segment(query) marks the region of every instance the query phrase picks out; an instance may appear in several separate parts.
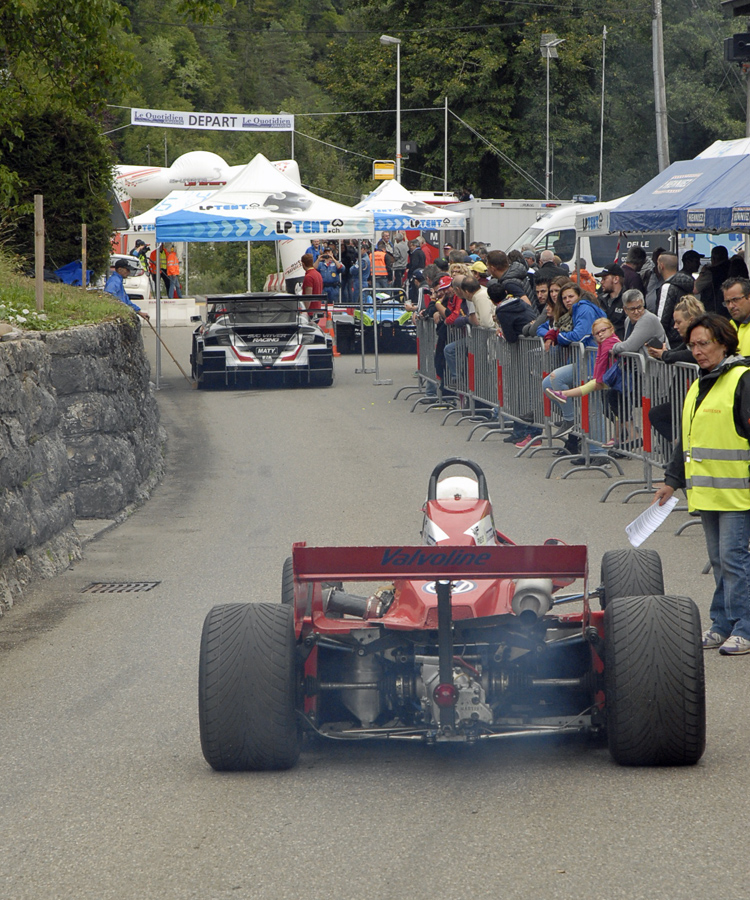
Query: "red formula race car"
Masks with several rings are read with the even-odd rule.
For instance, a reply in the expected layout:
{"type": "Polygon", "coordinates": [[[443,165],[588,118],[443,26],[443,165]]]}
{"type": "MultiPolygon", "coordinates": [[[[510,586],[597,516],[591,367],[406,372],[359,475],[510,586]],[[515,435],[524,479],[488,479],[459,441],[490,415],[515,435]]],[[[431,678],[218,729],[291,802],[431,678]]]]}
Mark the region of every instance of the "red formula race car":
{"type": "Polygon", "coordinates": [[[216,770],[283,769],[297,763],[305,734],[333,740],[380,739],[470,743],[545,734],[589,734],[607,739],[612,758],[625,765],[683,765],[697,763],[705,747],[705,694],[699,613],[692,599],[664,595],[661,563],[655,551],[629,549],[608,552],[602,561],[602,586],[589,591],[587,549],[552,540],[538,546],[517,546],[495,529],[485,476],[476,463],[453,457],[438,465],[430,476],[420,546],[314,548],[296,543],[283,571],[281,603],[230,604],[213,607],[205,621],[200,649],[199,706],[201,744],[206,761],[216,770]],[[378,583],[375,592],[346,590],[344,584],[378,583]],[[472,473],[442,477],[447,467],[457,465],[472,473]],[[564,612],[567,603],[577,603],[582,611],[564,612]],[[577,582],[583,586],[575,593],[561,594],[577,582]]]}

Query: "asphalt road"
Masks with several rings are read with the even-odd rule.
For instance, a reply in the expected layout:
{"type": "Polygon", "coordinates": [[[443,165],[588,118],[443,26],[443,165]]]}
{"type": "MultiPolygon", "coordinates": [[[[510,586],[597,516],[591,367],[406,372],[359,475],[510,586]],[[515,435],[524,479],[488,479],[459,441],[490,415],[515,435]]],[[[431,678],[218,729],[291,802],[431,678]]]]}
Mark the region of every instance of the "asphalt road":
{"type": "MultiPolygon", "coordinates": [[[[0,760],[0,896],[18,900],[134,898],[303,898],[477,898],[608,898],[686,900],[748,896],[746,774],[750,766],[748,738],[750,660],[707,656],[709,727],[707,752],[698,766],[685,769],[628,769],[615,766],[606,750],[577,740],[509,742],[469,749],[398,745],[312,745],[290,773],[214,774],[201,757],[197,721],[198,646],[203,617],[216,602],[277,600],[283,561],[295,539],[315,544],[419,543],[420,510],[432,466],[448,455],[467,454],[485,467],[499,528],[521,543],[555,537],[588,544],[594,580],[603,550],[625,546],[624,527],[647,501],[598,503],[606,480],[600,472],[545,480],[546,460],[514,459],[515,449],[496,440],[466,444],[466,427],[440,426],[440,413],[409,413],[410,403],[392,399],[396,388],[411,381],[413,358],[383,357],[380,376],[394,378],[394,387],[373,386],[373,375],[353,374],[358,358],[341,358],[334,388],[312,391],[195,392],[165,356],[160,406],[169,437],[167,476],[148,504],[87,548],[83,562],[36,589],[0,623],[0,760]],[[160,581],[148,594],[81,594],[92,581],[160,581]]],[[[706,619],[712,580],[700,574],[706,558],[699,527],[672,536],[684,514],[676,514],[648,543],[663,554],[667,591],[693,596],[706,619]]],[[[165,335],[186,368],[189,329],[168,329],[165,335]]]]}

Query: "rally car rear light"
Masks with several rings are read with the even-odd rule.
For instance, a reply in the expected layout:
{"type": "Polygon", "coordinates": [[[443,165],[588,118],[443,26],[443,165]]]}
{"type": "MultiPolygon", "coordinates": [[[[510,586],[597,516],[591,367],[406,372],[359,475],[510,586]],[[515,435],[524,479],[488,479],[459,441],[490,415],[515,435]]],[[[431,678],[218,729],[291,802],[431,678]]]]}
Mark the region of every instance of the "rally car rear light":
{"type": "Polygon", "coordinates": [[[228,334],[218,334],[220,335],[207,336],[204,340],[204,346],[212,346],[216,345],[227,346],[231,345],[230,339],[228,334]]]}
{"type": "Polygon", "coordinates": [[[455,705],[458,699],[458,690],[452,683],[438,684],[433,693],[434,700],[438,707],[445,708],[455,705]]]}
{"type": "Polygon", "coordinates": [[[290,361],[296,359],[300,352],[302,348],[302,344],[299,344],[293,354],[281,356],[281,361],[290,361]]]}

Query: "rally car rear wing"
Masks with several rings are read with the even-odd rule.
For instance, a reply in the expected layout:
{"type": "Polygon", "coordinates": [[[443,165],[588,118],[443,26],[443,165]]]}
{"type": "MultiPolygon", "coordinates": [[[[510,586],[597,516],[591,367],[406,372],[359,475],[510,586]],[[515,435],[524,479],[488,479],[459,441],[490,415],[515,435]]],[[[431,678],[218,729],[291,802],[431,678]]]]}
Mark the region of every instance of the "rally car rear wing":
{"type": "Polygon", "coordinates": [[[479,579],[506,578],[587,578],[587,547],[583,545],[568,545],[402,546],[398,545],[371,547],[307,547],[305,543],[294,543],[293,548],[293,566],[295,578],[298,582],[371,581],[402,579],[438,580],[471,577],[479,579]]]}

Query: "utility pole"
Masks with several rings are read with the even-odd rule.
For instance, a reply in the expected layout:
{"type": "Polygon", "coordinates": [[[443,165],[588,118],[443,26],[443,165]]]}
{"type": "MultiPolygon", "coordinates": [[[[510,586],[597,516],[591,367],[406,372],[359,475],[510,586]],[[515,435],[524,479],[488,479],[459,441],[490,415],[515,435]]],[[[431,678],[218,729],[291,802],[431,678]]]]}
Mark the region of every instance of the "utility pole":
{"type": "Polygon", "coordinates": [[[540,41],[540,49],[542,57],[546,60],[546,144],[545,167],[545,200],[550,198],[550,178],[551,174],[550,159],[550,58],[558,58],[557,47],[566,41],[559,38],[553,33],[542,33],[540,41]]]}
{"type": "Polygon", "coordinates": [[[448,192],[448,112],[448,96],[445,96],[444,103],[444,191],[448,192]]]}
{"type": "Polygon", "coordinates": [[[662,21],[662,0],[652,0],[653,5],[652,20],[652,43],[657,146],[659,172],[669,167],[669,152],[667,110],[664,67],[663,30],[662,21]]]}
{"type": "Polygon", "coordinates": [[[607,35],[607,27],[603,25],[602,48],[602,74],[601,97],[600,124],[600,145],[599,168],[599,183],[598,200],[602,201],[603,197],[602,190],[603,158],[603,143],[604,121],[605,82],[606,37],[607,35]]]}

